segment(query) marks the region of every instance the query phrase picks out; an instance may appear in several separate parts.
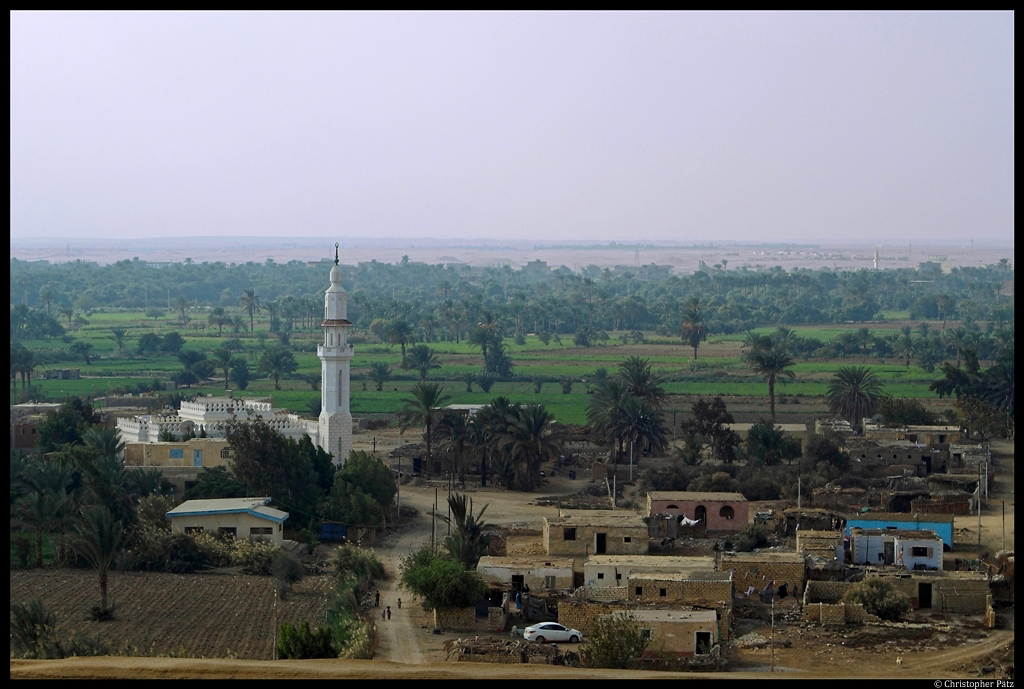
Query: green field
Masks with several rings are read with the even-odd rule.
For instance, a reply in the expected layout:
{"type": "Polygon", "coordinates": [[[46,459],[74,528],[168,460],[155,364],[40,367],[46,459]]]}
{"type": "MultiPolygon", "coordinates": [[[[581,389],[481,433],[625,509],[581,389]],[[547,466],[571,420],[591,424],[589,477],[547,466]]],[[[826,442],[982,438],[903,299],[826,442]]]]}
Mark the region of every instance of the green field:
{"type": "MultiPolygon", "coordinates": [[[[505,338],[514,367],[515,381],[496,382],[488,394],[476,387],[468,394],[461,376],[482,371],[481,350],[467,343],[429,342],[441,362],[441,369],[431,371],[428,380],[443,383],[454,404],[484,404],[500,394],[518,402],[541,402],[562,422],[584,424],[587,403],[586,384],[600,367],[613,375],[619,363],[628,356],[645,356],[664,379],[669,398],[667,408],[683,409],[683,403],[671,400],[674,395],[716,395],[762,397],[767,407],[767,385],[749,371],[742,358],[744,334],[714,336],[700,346],[696,362],[692,350],[675,339],[660,339],[664,344],[622,344],[617,333],[610,333],[609,339],[593,347],[575,348],[569,335],[545,345],[531,334],[521,346],[505,338]],[[563,394],[558,380],[568,377],[575,381],[571,394],[563,394]],[[544,378],[541,394],[534,393],[533,378],[544,378]]],[[[274,397],[275,406],[307,415],[320,394],[298,376],[320,373],[320,363],[314,351],[321,338],[319,332],[292,332],[290,340],[299,368],[293,378],[281,380],[281,390],[275,392],[273,382],[254,373],[262,348],[277,343],[277,338],[265,330],[267,323],[257,320],[257,334],[226,332],[219,338],[215,330],[176,323],[172,317],[150,318],[140,311],[92,312],[88,323],[71,332],[73,339],[91,344],[91,364],[71,355],[68,342],[58,340],[22,342],[44,363],[37,365],[32,382],[44,400],[58,400],[69,395],[96,396],[156,379],[165,383],[182,367],[175,355],[141,356],[134,353],[138,336],[148,332],[162,334],[177,330],[186,340],[185,348],[210,352],[231,338],[240,341],[255,378],[241,395],[274,397]],[[42,371],[52,368],[78,368],[82,377],[77,380],[43,380],[42,371]],[[109,328],[122,327],[127,330],[123,351],[119,351],[109,328]]],[[[410,387],[419,379],[415,371],[400,370],[401,354],[398,346],[364,342],[356,344],[352,368],[352,409],[354,414],[395,413],[400,409],[410,387]],[[364,378],[371,362],[387,362],[396,379],[390,380],[380,393],[364,378]]],[[[934,400],[927,386],[941,374],[926,374],[919,366],[906,367],[893,358],[881,364],[876,358],[797,361],[793,367],[796,379],[777,388],[778,395],[823,397],[832,374],[841,366],[855,364],[870,367],[883,383],[889,395],[934,400]]],[[[843,326],[794,326],[795,334],[825,341],[846,330],[857,330],[862,324],[843,326]]],[[[179,391],[185,394],[224,394],[224,384],[215,380],[179,391]]],[[[892,327],[871,329],[877,336],[899,331],[892,327]]],[[[771,333],[775,328],[759,328],[756,332],[771,333]]]]}

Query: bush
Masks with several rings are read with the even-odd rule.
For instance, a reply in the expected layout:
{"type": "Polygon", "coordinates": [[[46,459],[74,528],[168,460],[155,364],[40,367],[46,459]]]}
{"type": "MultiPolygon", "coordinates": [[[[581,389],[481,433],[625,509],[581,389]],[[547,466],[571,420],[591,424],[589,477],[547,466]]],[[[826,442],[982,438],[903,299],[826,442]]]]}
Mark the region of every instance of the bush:
{"type": "Polygon", "coordinates": [[[61,639],[57,629],[56,616],[38,599],[34,599],[27,604],[17,603],[11,605],[10,638],[12,658],[56,659],[74,656],[98,656],[111,654],[111,648],[98,637],[89,637],[80,633],[69,639],[61,639]]]}
{"type": "Polygon", "coordinates": [[[346,544],[337,549],[334,559],[335,574],[339,583],[350,576],[355,580],[356,595],[360,595],[368,590],[373,580],[382,579],[385,575],[383,563],[371,552],[366,551],[356,546],[346,544]]]}
{"type": "Polygon", "coordinates": [[[861,603],[867,612],[887,621],[900,621],[911,608],[908,598],[897,590],[892,583],[881,579],[867,579],[854,585],[845,595],[843,599],[845,603],[861,603]]]}
{"type": "Polygon", "coordinates": [[[318,627],[315,631],[311,631],[308,621],[303,621],[298,629],[287,623],[281,624],[278,630],[277,659],[295,659],[338,658],[338,651],[334,644],[334,638],[333,630],[326,626],[318,627]]]}
{"type": "Polygon", "coordinates": [[[741,552],[749,552],[755,549],[768,545],[768,537],[767,532],[763,525],[757,524],[748,524],[739,533],[736,537],[734,543],[735,550],[741,552]]]}
{"type": "Polygon", "coordinates": [[[282,550],[278,550],[271,558],[271,569],[278,592],[283,601],[292,590],[293,585],[302,579],[305,573],[303,565],[296,557],[282,550]]]}
{"type": "Polygon", "coordinates": [[[586,638],[579,651],[581,666],[591,668],[639,669],[641,659],[652,640],[650,630],[644,628],[638,619],[626,613],[599,618],[591,633],[586,638]]]}
{"type": "Polygon", "coordinates": [[[495,378],[491,375],[487,374],[482,374],[477,377],[477,383],[483,392],[488,393],[495,382],[495,378]]]}

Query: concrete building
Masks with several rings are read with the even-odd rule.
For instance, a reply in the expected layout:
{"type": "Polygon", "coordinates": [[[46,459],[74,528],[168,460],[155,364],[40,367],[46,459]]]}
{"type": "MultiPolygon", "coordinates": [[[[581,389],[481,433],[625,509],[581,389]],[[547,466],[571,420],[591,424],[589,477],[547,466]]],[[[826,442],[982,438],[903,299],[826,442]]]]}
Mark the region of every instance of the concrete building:
{"type": "Polygon", "coordinates": [[[912,570],[942,570],[942,539],[932,530],[896,530],[862,529],[856,528],[851,530],[850,545],[851,556],[853,564],[892,565],[912,570]]]}
{"type": "Polygon", "coordinates": [[[666,513],[699,521],[706,525],[707,531],[726,533],[740,532],[749,523],[748,504],[746,498],[741,493],[650,491],[647,497],[647,516],[666,513]]]}
{"type": "Polygon", "coordinates": [[[638,515],[629,511],[589,510],[569,513],[553,518],[544,517],[542,537],[546,553],[550,556],[586,557],[592,555],[614,554],[627,555],[648,554],[648,527],[638,515]]]}
{"type": "Polygon", "coordinates": [[[186,501],[165,514],[171,521],[172,531],[176,533],[191,533],[207,531],[218,533],[226,533],[239,538],[255,537],[269,540],[279,546],[283,545],[283,522],[289,517],[288,513],[265,506],[272,500],[268,497],[260,498],[241,498],[186,501]]]}
{"type": "Polygon", "coordinates": [[[671,556],[649,555],[592,555],[583,562],[584,582],[587,587],[623,587],[633,573],[674,573],[715,569],[715,558],[711,556],[671,556]]]}
{"type": "Polygon", "coordinates": [[[547,558],[532,556],[519,556],[507,557],[485,556],[480,558],[476,571],[490,586],[518,592],[526,586],[534,593],[557,590],[569,590],[573,588],[574,565],[575,561],[571,558],[547,558]]]}
{"type": "Polygon", "coordinates": [[[348,344],[348,332],[352,324],[347,318],[347,295],[342,286],[342,277],[336,245],[336,256],[330,272],[330,285],[325,294],[325,304],[324,319],[321,323],[324,333],[323,342],[316,349],[322,365],[322,379],[321,383],[322,399],[318,426],[319,436],[317,443],[322,449],[332,454],[334,465],[343,466],[352,448],[352,417],[350,409],[350,366],[354,353],[353,345],[348,344]]]}
{"type": "Polygon", "coordinates": [[[863,419],[863,437],[873,440],[882,441],[907,441],[928,446],[937,446],[960,442],[961,437],[961,429],[957,426],[908,425],[906,426],[890,427],[868,419],[863,419]]]}
{"type": "Polygon", "coordinates": [[[953,534],[954,514],[948,514],[890,513],[870,512],[848,517],[845,532],[849,537],[853,528],[869,530],[875,529],[888,530],[901,530],[916,531],[927,530],[934,531],[942,540],[944,549],[953,550],[953,534]]]}
{"type": "Polygon", "coordinates": [[[222,438],[190,438],[192,439],[176,442],[125,442],[124,457],[126,467],[210,467],[227,465],[232,453],[226,439],[222,438]]]}

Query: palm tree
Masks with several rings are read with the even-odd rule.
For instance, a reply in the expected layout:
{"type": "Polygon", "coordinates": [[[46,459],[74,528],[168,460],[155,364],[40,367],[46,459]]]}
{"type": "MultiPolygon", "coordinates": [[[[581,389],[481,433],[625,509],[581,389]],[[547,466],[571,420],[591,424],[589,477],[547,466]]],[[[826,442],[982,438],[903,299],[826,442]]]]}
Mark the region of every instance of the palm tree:
{"type": "Polygon", "coordinates": [[[407,344],[412,344],[415,340],[413,326],[406,319],[398,319],[392,323],[388,329],[387,334],[388,340],[390,344],[400,344],[403,362],[405,360],[407,344]]]}
{"type": "Polygon", "coordinates": [[[39,295],[46,305],[46,313],[49,317],[51,313],[51,305],[55,298],[55,293],[50,287],[44,286],[40,291],[39,295]]]}
{"type": "Polygon", "coordinates": [[[853,427],[860,427],[863,418],[869,418],[874,412],[876,404],[882,393],[882,387],[876,375],[866,367],[857,366],[839,367],[833,378],[826,395],[830,411],[849,421],[853,427]]]}
{"type": "Polygon", "coordinates": [[[467,445],[471,443],[473,430],[465,414],[457,411],[450,411],[443,414],[437,425],[437,434],[447,441],[448,448],[453,456],[453,464],[449,472],[451,476],[458,475],[460,482],[465,483],[465,460],[467,445]]]}
{"type": "Polygon", "coordinates": [[[497,449],[511,469],[511,475],[506,475],[517,489],[528,492],[538,486],[540,481],[540,468],[543,462],[558,456],[561,450],[561,432],[554,424],[554,418],[542,405],[536,404],[518,405],[509,418],[509,422],[505,430],[497,435],[497,449]]]}
{"type": "Polygon", "coordinates": [[[664,424],[662,414],[650,406],[645,399],[631,395],[627,395],[624,400],[622,406],[616,411],[613,423],[617,427],[619,435],[632,450],[638,447],[641,452],[647,450],[659,455],[667,449],[669,444],[667,430],[664,424]]]}
{"type": "Polygon", "coordinates": [[[969,335],[966,329],[959,327],[954,327],[942,333],[942,338],[947,345],[953,347],[956,352],[956,367],[960,368],[962,354],[969,342],[969,335]]]}
{"type": "Polygon", "coordinates": [[[600,440],[613,446],[613,460],[616,464],[622,454],[623,437],[617,421],[621,414],[621,409],[630,394],[625,382],[619,377],[603,379],[598,382],[594,393],[588,405],[587,411],[588,425],[600,440]]]}
{"type": "Polygon", "coordinates": [[[390,377],[390,368],[387,363],[381,362],[371,362],[368,374],[371,380],[375,382],[377,391],[382,391],[383,385],[390,377]]]}
{"type": "Polygon", "coordinates": [[[706,340],[709,334],[709,329],[706,322],[707,316],[705,309],[701,305],[699,299],[695,298],[690,300],[684,313],[681,328],[681,335],[684,343],[692,347],[694,352],[694,360],[697,360],[697,352],[700,342],[706,340]]]}
{"type": "Polygon", "coordinates": [[[90,350],[92,349],[92,345],[89,343],[80,341],[76,341],[69,348],[71,352],[83,357],[87,365],[91,364],[90,350]]]}
{"type": "Polygon", "coordinates": [[[440,361],[435,351],[425,344],[420,344],[412,347],[403,361],[403,367],[409,369],[414,369],[418,371],[420,376],[421,381],[425,381],[428,372],[432,369],[440,369],[441,365],[440,361]]]}
{"type": "Polygon", "coordinates": [[[746,354],[748,364],[752,371],[768,382],[768,390],[770,401],[770,413],[773,424],[776,418],[775,411],[775,386],[776,382],[784,383],[787,379],[793,379],[796,375],[788,369],[795,364],[786,351],[775,346],[767,348],[757,347],[746,354]]]}
{"type": "Polygon", "coordinates": [[[250,331],[254,331],[254,314],[263,308],[262,303],[258,295],[256,294],[255,289],[245,289],[243,295],[240,299],[240,303],[243,310],[248,313],[250,320],[250,331]]]}
{"type": "Polygon", "coordinates": [[[124,338],[127,331],[125,327],[113,327],[110,329],[113,339],[115,340],[119,354],[123,352],[124,338]]]}
{"type": "Polygon", "coordinates": [[[184,295],[180,295],[175,299],[174,308],[178,310],[180,314],[182,323],[188,322],[186,313],[189,307],[189,300],[184,295]]]}
{"type": "Polygon", "coordinates": [[[651,408],[656,411],[661,411],[667,394],[661,386],[662,379],[653,372],[649,360],[636,356],[630,356],[619,365],[619,375],[631,394],[646,401],[651,408]]]}
{"type": "Polygon", "coordinates": [[[472,393],[473,391],[472,387],[473,383],[477,382],[477,375],[471,372],[466,372],[459,377],[459,380],[466,383],[466,393],[472,393]]]}
{"type": "Polygon", "coordinates": [[[911,358],[916,351],[918,346],[918,340],[913,337],[909,326],[904,326],[902,333],[895,337],[893,342],[894,352],[900,356],[905,356],[905,366],[909,368],[911,358]]]}
{"type": "Polygon", "coordinates": [[[72,321],[75,312],[73,306],[69,306],[61,309],[60,314],[66,317],[68,322],[68,328],[71,329],[73,324],[72,321]]]}
{"type": "Polygon", "coordinates": [[[12,507],[12,515],[16,521],[34,531],[36,543],[36,567],[43,567],[43,534],[56,530],[66,515],[71,502],[68,492],[72,484],[72,470],[70,466],[53,461],[30,462],[16,479],[12,481],[12,489],[16,483],[25,490],[25,494],[12,507]]]}
{"type": "Polygon", "coordinates": [[[451,521],[457,530],[445,539],[445,546],[450,556],[460,562],[466,569],[471,570],[475,569],[481,556],[486,554],[490,539],[484,532],[490,526],[481,519],[488,506],[486,505],[474,516],[473,511],[473,503],[472,498],[467,499],[464,494],[455,493],[448,496],[448,502],[451,514],[451,521]]]}
{"type": "Polygon", "coordinates": [[[223,327],[229,324],[230,319],[225,315],[225,311],[223,307],[217,306],[212,309],[208,319],[209,325],[218,327],[218,337],[222,336],[223,327]]]}
{"type": "Polygon", "coordinates": [[[431,384],[420,382],[413,386],[410,391],[411,397],[405,399],[405,404],[400,413],[401,417],[400,426],[403,430],[414,425],[424,424],[426,433],[427,461],[429,466],[431,461],[432,427],[440,410],[451,398],[443,393],[443,387],[438,384],[431,384]]]}
{"type": "Polygon", "coordinates": [[[99,615],[104,616],[108,615],[108,573],[118,552],[124,544],[124,534],[122,526],[105,506],[95,506],[82,509],[79,522],[75,525],[72,548],[96,570],[99,576],[100,598],[99,615]]]}
{"type": "Polygon", "coordinates": [[[215,365],[224,372],[225,382],[225,390],[229,390],[229,384],[230,370],[234,361],[234,356],[231,350],[223,346],[212,352],[212,360],[215,365]]]}
{"type": "Polygon", "coordinates": [[[298,369],[298,365],[291,351],[282,347],[271,347],[265,351],[258,365],[257,370],[263,373],[269,374],[274,380],[275,386],[275,390],[280,390],[279,381],[280,377],[291,373],[298,369]]]}

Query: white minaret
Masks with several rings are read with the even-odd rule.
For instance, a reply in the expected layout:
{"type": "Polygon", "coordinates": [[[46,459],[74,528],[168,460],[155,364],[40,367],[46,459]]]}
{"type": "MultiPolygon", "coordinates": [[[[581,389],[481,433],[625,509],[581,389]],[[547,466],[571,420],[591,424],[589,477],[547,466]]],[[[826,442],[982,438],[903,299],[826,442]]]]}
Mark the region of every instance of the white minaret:
{"type": "Polygon", "coordinates": [[[323,343],[316,349],[322,364],[322,409],[319,419],[319,443],[321,448],[332,454],[334,465],[343,466],[352,448],[352,418],[350,410],[350,362],[354,354],[352,345],[347,343],[347,333],[352,324],[347,318],[347,296],[341,285],[342,278],[338,256],[338,244],[336,244],[336,258],[330,273],[331,284],[325,295],[325,312],[322,324],[324,335],[323,343]]]}

